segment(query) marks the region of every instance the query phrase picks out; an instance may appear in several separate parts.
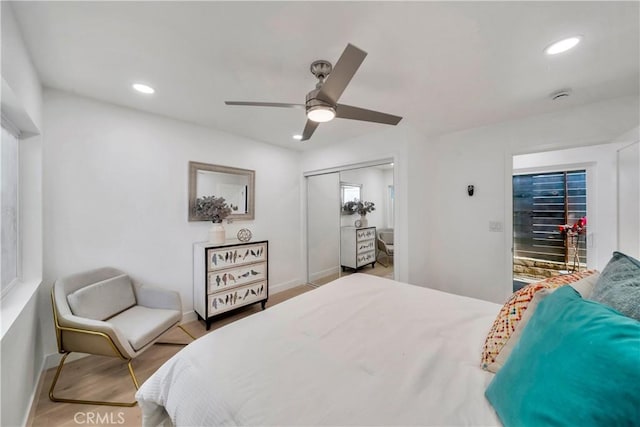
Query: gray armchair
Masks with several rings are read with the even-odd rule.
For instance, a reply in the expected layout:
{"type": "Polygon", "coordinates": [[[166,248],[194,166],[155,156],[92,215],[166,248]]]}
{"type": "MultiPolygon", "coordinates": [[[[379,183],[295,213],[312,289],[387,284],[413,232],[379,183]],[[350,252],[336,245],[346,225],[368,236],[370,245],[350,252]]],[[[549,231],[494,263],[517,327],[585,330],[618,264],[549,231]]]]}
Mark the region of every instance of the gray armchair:
{"type": "Polygon", "coordinates": [[[379,260],[380,256],[382,255],[386,258],[388,262],[392,262],[394,253],[394,233],[393,229],[380,229],[377,233],[377,246],[378,252],[376,258],[378,262],[385,267],[389,267],[389,264],[386,264],[379,260]]]}
{"type": "Polygon", "coordinates": [[[54,395],[54,390],[66,359],[72,352],[118,357],[127,361],[129,372],[136,390],[139,386],[131,362],[136,357],[152,346],[164,333],[177,326],[193,339],[196,339],[179,324],[182,317],[181,299],[178,293],[150,287],[134,282],[123,272],[114,268],[106,267],[65,277],[57,280],[52,289],[52,302],[54,322],[59,353],[63,354],[49,391],[49,397],[52,401],[60,402],[120,406],[134,406],[136,402],[119,402],[93,401],[59,398],[54,395]]]}

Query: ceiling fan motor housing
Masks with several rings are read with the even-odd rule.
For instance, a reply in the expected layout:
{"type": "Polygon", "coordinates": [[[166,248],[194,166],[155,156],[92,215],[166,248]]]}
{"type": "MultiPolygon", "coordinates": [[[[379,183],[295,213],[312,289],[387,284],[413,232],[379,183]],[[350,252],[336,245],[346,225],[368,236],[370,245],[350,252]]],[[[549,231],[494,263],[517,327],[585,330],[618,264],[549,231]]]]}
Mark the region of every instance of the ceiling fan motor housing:
{"type": "Polygon", "coordinates": [[[309,92],[306,96],[306,101],[305,103],[307,111],[311,108],[320,106],[325,107],[336,108],[333,104],[318,97],[320,89],[316,89],[309,92]]]}
{"type": "MultiPolygon", "coordinates": [[[[305,104],[307,117],[312,120],[317,121],[328,121],[332,119],[335,115],[336,109],[335,105],[320,98],[318,96],[320,89],[316,89],[311,91],[307,94],[305,104]],[[325,118],[318,119],[316,114],[309,114],[315,110],[323,110],[326,111],[325,115],[319,116],[325,118]]],[[[319,111],[315,112],[319,114],[319,111]]]]}

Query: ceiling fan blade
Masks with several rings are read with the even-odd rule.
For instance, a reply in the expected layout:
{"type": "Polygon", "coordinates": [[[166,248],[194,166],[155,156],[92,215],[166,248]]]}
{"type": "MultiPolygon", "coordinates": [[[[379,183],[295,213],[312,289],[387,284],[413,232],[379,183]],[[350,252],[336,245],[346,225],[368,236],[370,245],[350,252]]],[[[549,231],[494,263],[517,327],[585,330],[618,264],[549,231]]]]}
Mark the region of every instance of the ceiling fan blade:
{"type": "Polygon", "coordinates": [[[346,119],[374,122],[379,123],[393,125],[397,125],[402,119],[402,117],[380,112],[347,105],[341,104],[337,104],[336,109],[336,117],[346,119]]]}
{"type": "Polygon", "coordinates": [[[277,103],[271,102],[255,102],[233,101],[225,101],[226,106],[227,105],[250,106],[266,107],[270,107],[293,108],[305,108],[304,104],[277,103]]]}
{"type": "Polygon", "coordinates": [[[305,127],[303,132],[301,141],[305,141],[309,139],[312,135],[318,126],[320,122],[310,121],[312,120],[307,120],[305,127]]]}
{"type": "Polygon", "coordinates": [[[338,60],[318,93],[318,97],[335,105],[356,72],[366,57],[367,53],[356,47],[349,43],[338,60]]]}

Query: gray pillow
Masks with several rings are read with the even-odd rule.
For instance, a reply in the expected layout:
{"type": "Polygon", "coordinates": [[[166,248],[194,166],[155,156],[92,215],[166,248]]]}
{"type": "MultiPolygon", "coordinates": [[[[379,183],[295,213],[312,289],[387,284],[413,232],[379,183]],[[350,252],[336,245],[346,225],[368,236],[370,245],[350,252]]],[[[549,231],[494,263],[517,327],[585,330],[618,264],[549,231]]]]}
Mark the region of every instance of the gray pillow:
{"type": "Polygon", "coordinates": [[[636,259],[619,252],[614,252],[612,257],[600,275],[595,285],[590,299],[597,302],[610,306],[624,315],[640,321],[640,262],[636,259]]]}

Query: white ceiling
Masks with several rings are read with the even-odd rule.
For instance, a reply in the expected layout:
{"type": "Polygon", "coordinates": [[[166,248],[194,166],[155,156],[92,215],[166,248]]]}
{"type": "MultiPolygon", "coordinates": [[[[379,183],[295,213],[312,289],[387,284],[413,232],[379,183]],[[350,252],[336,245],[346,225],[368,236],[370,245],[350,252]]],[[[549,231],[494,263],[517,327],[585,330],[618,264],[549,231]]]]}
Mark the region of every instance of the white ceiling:
{"type": "Polygon", "coordinates": [[[224,100],[241,100],[304,103],[304,96],[317,83],[308,66],[314,59],[336,61],[349,41],[369,53],[339,102],[404,116],[399,126],[410,126],[431,135],[537,114],[614,97],[639,94],[640,2],[178,2],[170,2],[15,2],[13,7],[27,45],[44,85],[89,97],[207,126],[269,143],[299,149],[327,144],[379,131],[384,125],[337,119],[321,125],[308,143],[293,141],[292,135],[301,132],[305,122],[304,110],[224,106],[224,100]],[[546,56],[542,50],[552,42],[578,33],[585,38],[576,49],[553,57],[546,56]],[[129,86],[136,81],[146,82],[157,89],[153,96],[138,95],[129,86]],[[574,91],[570,98],[554,102],[549,99],[550,92],[569,87],[574,91]]]}

